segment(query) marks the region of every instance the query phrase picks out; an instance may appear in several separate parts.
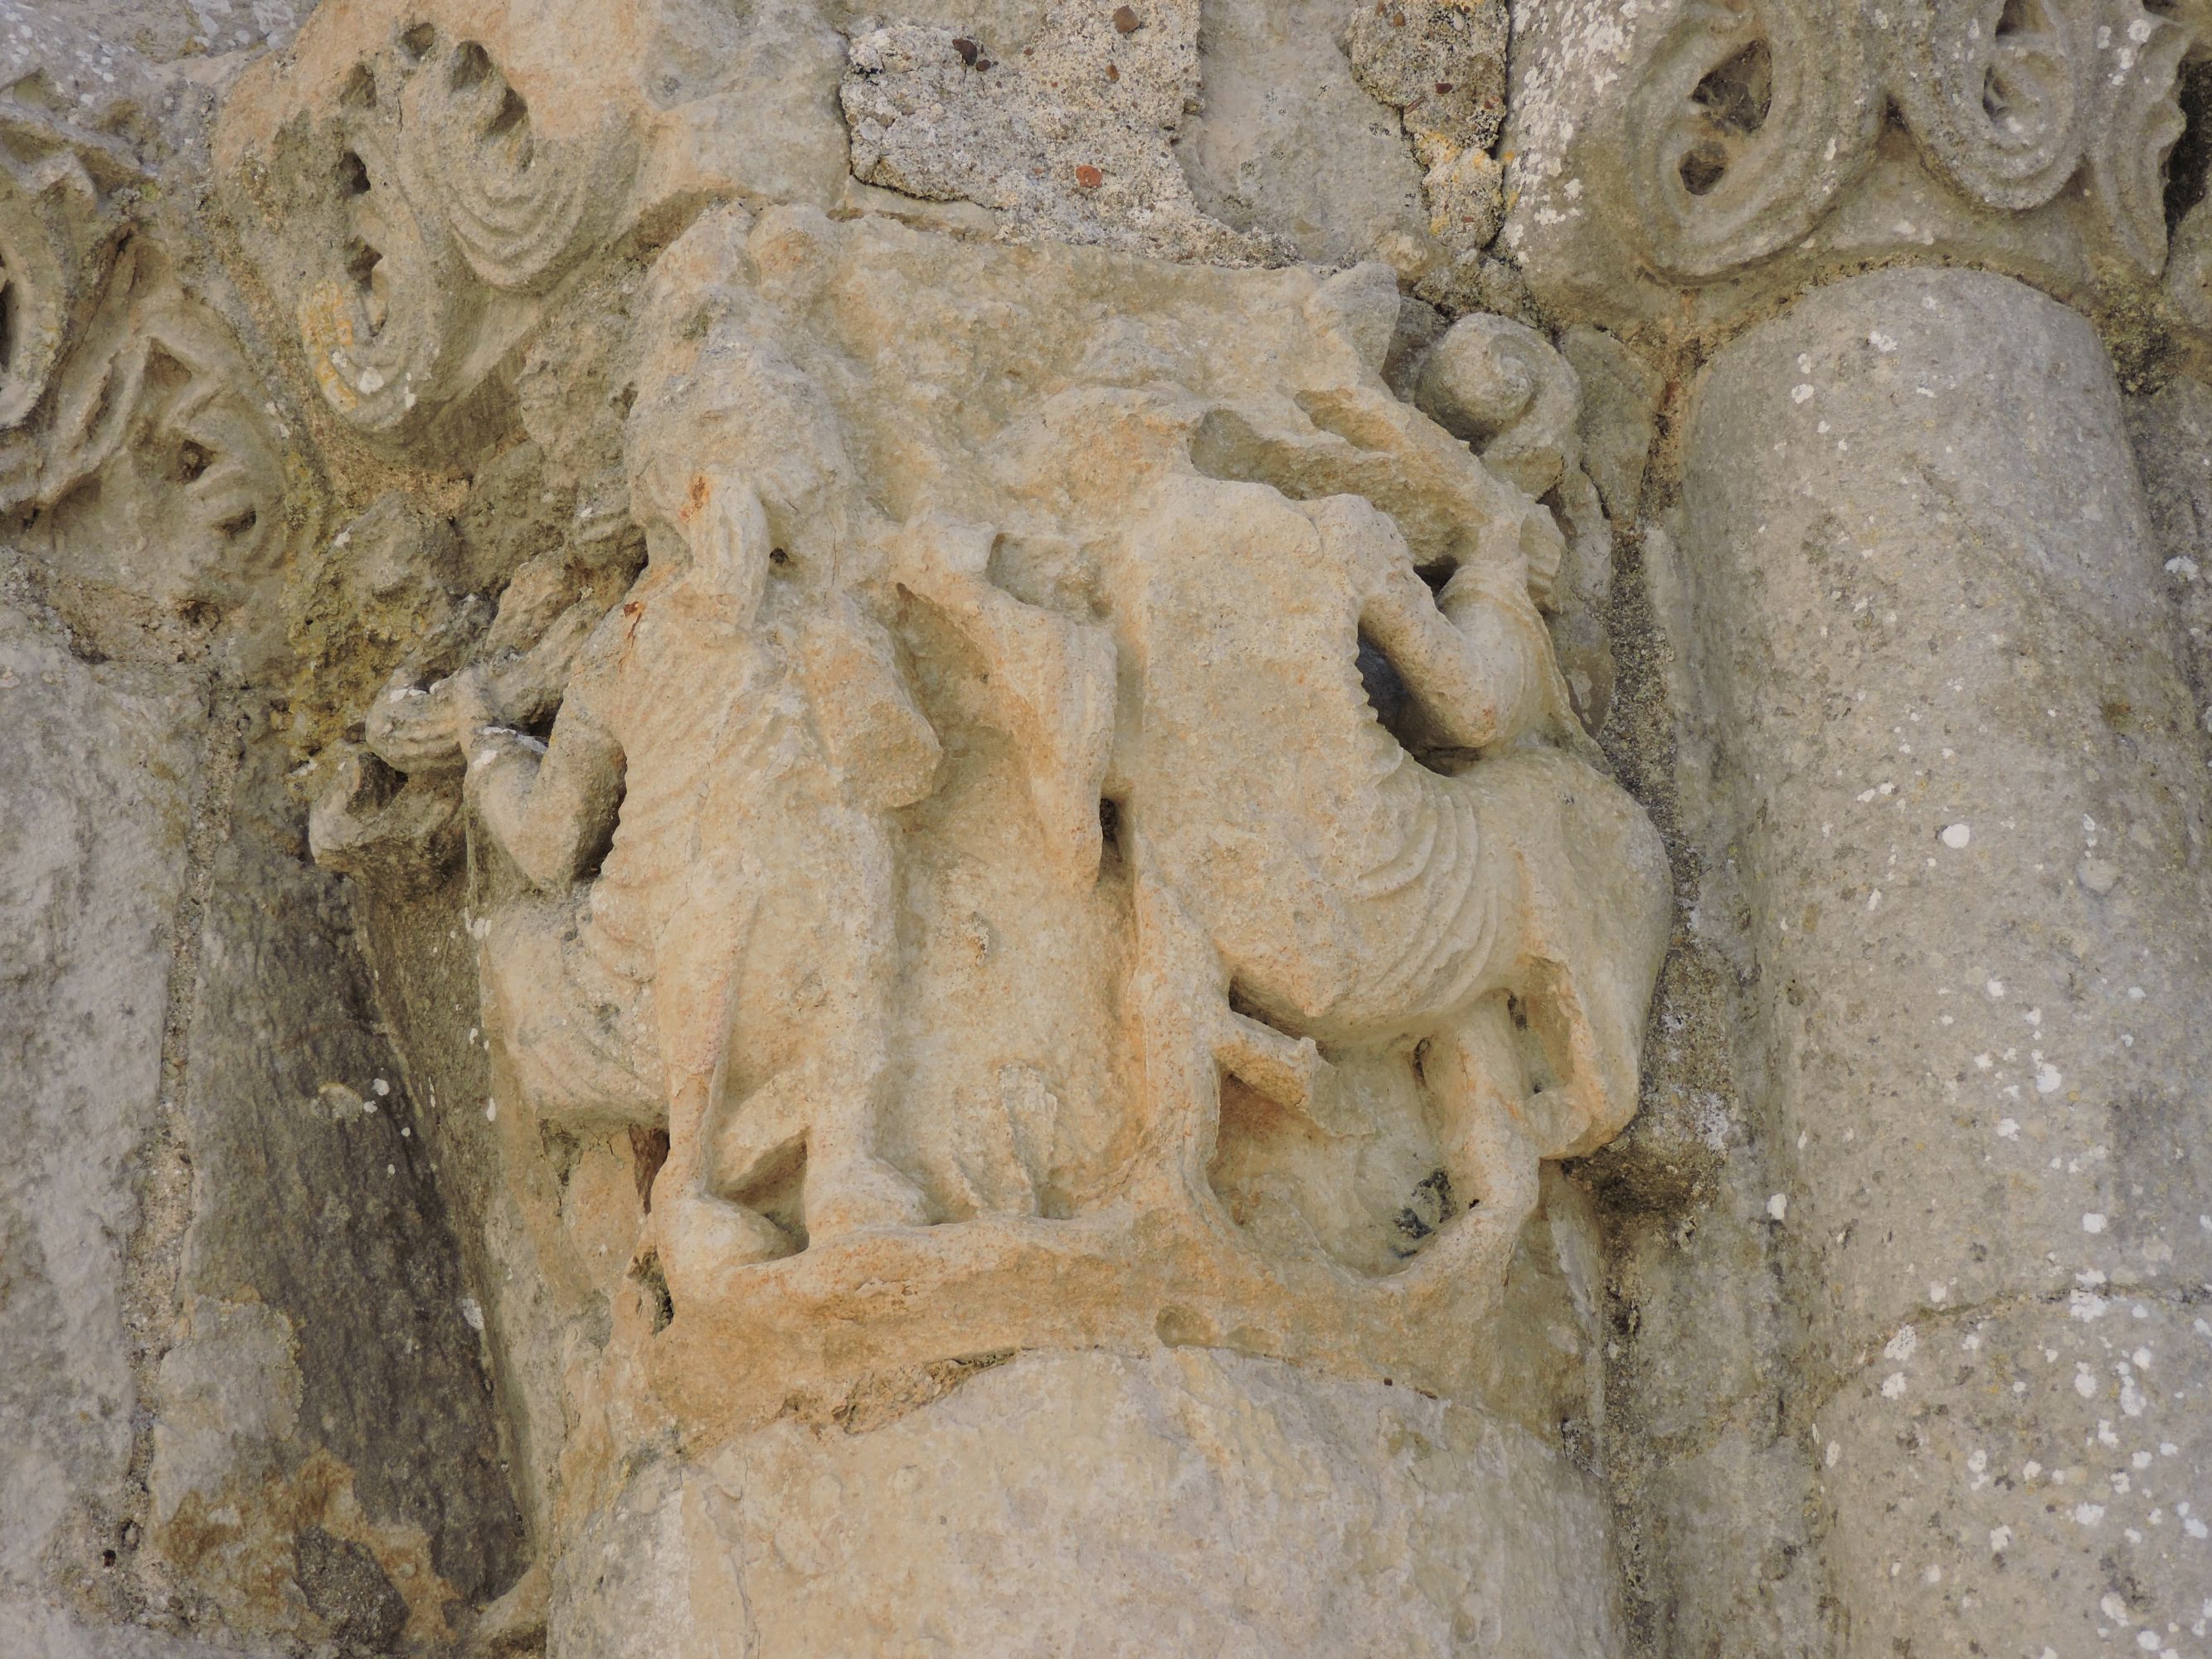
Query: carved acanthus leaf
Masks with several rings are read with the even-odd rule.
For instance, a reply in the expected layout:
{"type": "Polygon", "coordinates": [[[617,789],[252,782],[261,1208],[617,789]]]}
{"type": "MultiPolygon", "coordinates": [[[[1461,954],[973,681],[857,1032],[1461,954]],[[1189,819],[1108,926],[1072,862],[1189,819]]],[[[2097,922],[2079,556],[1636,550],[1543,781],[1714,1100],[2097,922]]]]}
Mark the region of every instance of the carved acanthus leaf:
{"type": "Polygon", "coordinates": [[[2203,7],[2148,9],[2141,0],[1893,0],[1882,5],[1813,3],[1813,0],[1685,0],[1641,52],[1621,133],[1632,162],[1631,199],[1655,269],[1691,283],[1728,275],[1796,245],[1833,211],[1844,190],[1873,162],[1882,124],[1892,110],[1934,176],[1978,208],[2028,213],[2051,204],[2087,171],[2088,199],[2126,260],[2153,274],[2166,262],[2165,164],[2185,125],[2174,93],[2182,58],[2204,38],[2203,7]]]}
{"type": "Polygon", "coordinates": [[[272,139],[252,140],[237,173],[250,189],[280,287],[289,289],[313,373],[331,404],[353,427],[384,435],[416,432],[474,389],[514,330],[517,303],[544,294],[601,243],[629,204],[635,160],[634,111],[617,100],[591,109],[592,124],[576,133],[549,136],[495,48],[456,23],[419,21],[400,29],[374,51],[279,100],[297,100],[272,139]],[[493,317],[507,319],[491,351],[482,350],[493,317]]]}
{"type": "Polygon", "coordinates": [[[118,141],[56,121],[44,112],[10,100],[0,111],[0,266],[6,282],[7,330],[0,343],[0,427],[15,427],[35,409],[103,276],[125,222],[114,193],[140,178],[138,166],[118,141]]]}
{"type": "Polygon", "coordinates": [[[2165,202],[2167,161],[2186,127],[2176,94],[2182,59],[2200,37],[2194,27],[2146,10],[2136,0],[2105,0],[2098,33],[2103,44],[2096,74],[2097,110],[2087,156],[2093,194],[2125,255],[2143,270],[2154,275],[2165,268],[2169,252],[2165,202]]]}

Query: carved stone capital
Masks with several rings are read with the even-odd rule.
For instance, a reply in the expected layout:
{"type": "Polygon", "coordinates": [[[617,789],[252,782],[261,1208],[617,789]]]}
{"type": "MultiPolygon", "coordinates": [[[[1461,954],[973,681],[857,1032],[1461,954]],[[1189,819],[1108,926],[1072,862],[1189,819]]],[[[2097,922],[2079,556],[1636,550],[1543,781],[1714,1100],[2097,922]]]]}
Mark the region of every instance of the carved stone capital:
{"type": "Polygon", "coordinates": [[[325,14],[289,57],[258,63],[228,99],[216,138],[225,194],[251,255],[295,318],[309,368],[326,401],[349,425],[369,434],[404,439],[422,433],[477,390],[536,321],[549,292],[593,251],[634,222],[644,100],[634,54],[546,57],[540,36],[560,22],[531,6],[447,4],[397,13],[368,6],[325,14]]]}
{"type": "Polygon", "coordinates": [[[1966,261],[2018,274],[2062,296],[2086,301],[2154,293],[2168,264],[2165,164],[2185,128],[2176,92],[2184,58],[2208,44],[2200,12],[2124,0],[1679,0],[1627,8],[1535,0],[1516,14],[1515,88],[1507,142],[1510,212],[1501,246],[1522,264],[1536,293],[1561,313],[1626,327],[1688,305],[1692,317],[1720,323],[1754,313],[1769,296],[1876,261],[1966,261]]]}

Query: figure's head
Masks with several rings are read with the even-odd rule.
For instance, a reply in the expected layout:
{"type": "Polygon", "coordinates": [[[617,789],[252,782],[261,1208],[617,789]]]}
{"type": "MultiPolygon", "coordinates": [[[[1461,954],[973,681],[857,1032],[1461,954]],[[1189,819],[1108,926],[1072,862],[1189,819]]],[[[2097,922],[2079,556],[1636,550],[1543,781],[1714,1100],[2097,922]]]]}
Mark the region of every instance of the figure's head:
{"type": "Polygon", "coordinates": [[[633,511],[646,530],[649,562],[669,577],[681,575],[691,590],[726,602],[739,620],[750,619],[760,605],[771,568],[781,562],[757,488],[748,477],[728,468],[686,465],[681,456],[657,457],[633,472],[633,511]]]}
{"type": "Polygon", "coordinates": [[[634,511],[646,529],[652,556],[673,557],[677,544],[697,549],[690,526],[702,513],[710,513],[724,480],[742,479],[764,522],[779,574],[803,586],[833,576],[848,533],[846,502],[853,475],[839,421],[818,386],[780,349],[757,339],[729,314],[717,313],[696,318],[697,327],[674,328],[642,374],[625,435],[634,511]]]}

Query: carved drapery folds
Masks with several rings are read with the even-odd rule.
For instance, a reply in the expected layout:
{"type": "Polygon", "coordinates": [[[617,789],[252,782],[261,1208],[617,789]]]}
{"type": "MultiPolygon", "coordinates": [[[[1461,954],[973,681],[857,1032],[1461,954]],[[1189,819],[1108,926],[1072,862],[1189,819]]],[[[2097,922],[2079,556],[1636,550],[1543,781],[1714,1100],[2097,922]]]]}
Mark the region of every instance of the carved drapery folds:
{"type": "Polygon", "coordinates": [[[220,137],[227,179],[264,270],[295,313],[310,370],[332,408],[356,430],[402,440],[417,436],[481,388],[538,319],[546,294],[634,216],[641,122],[633,95],[584,96],[534,76],[520,9],[433,6],[374,29],[315,34],[308,57],[283,70],[265,63],[230,104],[220,137]]]}
{"type": "Polygon", "coordinates": [[[1668,284],[1723,284],[1772,262],[1778,280],[1805,274],[1824,254],[1849,259],[1943,246],[2087,293],[2106,264],[2149,281],[2166,267],[2166,162],[2185,126],[2175,94],[2184,58],[2208,46],[2194,15],[2126,0],[1909,0],[1877,6],[1797,0],[1690,0],[1640,9],[1606,32],[1581,28],[1571,0],[1544,0],[1522,21],[1531,42],[1516,135],[1517,204],[1505,237],[1539,283],[1570,281],[1595,293],[1613,275],[1616,313],[1633,280],[1602,237],[1631,232],[1643,267],[1668,284]],[[1924,211],[1899,214],[1893,209],[1898,195],[1926,198],[1924,211]]]}

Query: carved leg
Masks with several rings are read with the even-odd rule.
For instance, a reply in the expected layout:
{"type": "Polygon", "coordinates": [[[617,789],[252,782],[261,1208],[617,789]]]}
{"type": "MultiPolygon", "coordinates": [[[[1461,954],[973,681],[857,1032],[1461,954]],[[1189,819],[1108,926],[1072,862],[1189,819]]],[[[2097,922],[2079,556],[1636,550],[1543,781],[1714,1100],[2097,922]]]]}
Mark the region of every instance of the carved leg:
{"type": "Polygon", "coordinates": [[[1309,1113],[1327,1063],[1310,1037],[1293,1037],[1236,1012],[1230,1005],[1231,974],[1206,933],[1160,876],[1140,834],[1135,836],[1138,945],[1133,988],[1144,1033],[1148,1091],[1158,1114],[1147,1128],[1146,1161],[1198,1205],[1212,1201],[1208,1172],[1218,1145],[1220,1077],[1224,1070],[1294,1112],[1309,1113]]]}
{"type": "Polygon", "coordinates": [[[994,537],[990,530],[929,513],[904,528],[896,546],[896,574],[902,585],[939,610],[984,658],[1005,705],[1005,727],[1024,748],[1031,801],[1052,862],[1073,881],[1085,885],[1096,879],[1103,850],[1099,810],[1114,730],[1117,676],[1114,645],[1106,629],[1073,623],[1018,599],[990,583],[984,574],[994,537]]]}
{"type": "Polygon", "coordinates": [[[701,880],[695,890],[723,893],[721,907],[701,906],[691,927],[665,944],[656,965],[668,1106],[669,1156],[654,1185],[648,1231],[679,1317],[688,1297],[714,1295],[741,1268],[793,1254],[796,1241],[769,1217],[722,1195],[714,1182],[710,1139],[713,1109],[727,1089],[732,1006],[744,952],[758,909],[751,884],[727,872],[720,883],[701,880]]]}
{"type": "Polygon", "coordinates": [[[1162,1176],[1195,1204],[1208,1189],[1206,1172],[1215,1149],[1219,1113],[1219,1082],[1210,1021],[1212,1010],[1226,1010],[1228,976],[1212,943],[1159,875],[1141,834],[1134,835],[1137,945],[1133,990],[1143,1034],[1146,1091],[1155,1114],[1146,1127],[1143,1158],[1150,1175],[1162,1176]]]}
{"type": "Polygon", "coordinates": [[[1459,1215],[1445,1224],[1440,1237],[1406,1276],[1410,1280],[1450,1279],[1472,1271],[1501,1271],[1537,1198],[1540,1152],[1523,1118],[1528,1083],[1507,999],[1501,992],[1482,999],[1430,1041],[1424,1060],[1423,1074],[1439,1107],[1441,1152],[1459,1215]]]}
{"type": "Polygon", "coordinates": [[[539,1117],[552,1123],[655,1123],[664,1105],[660,1059],[654,1043],[653,992],[605,969],[576,941],[576,908],[573,901],[520,901],[495,917],[481,957],[487,1024],[519,1085],[539,1117]]]}
{"type": "Polygon", "coordinates": [[[732,1109],[714,1137],[712,1186],[715,1193],[733,1204],[765,1199],[787,1176],[803,1169],[803,1214],[808,1246],[872,1228],[925,1225],[929,1218],[920,1188],[878,1155],[873,1146],[874,1103],[866,1080],[839,1067],[809,1060],[781,1073],[732,1109]]]}

